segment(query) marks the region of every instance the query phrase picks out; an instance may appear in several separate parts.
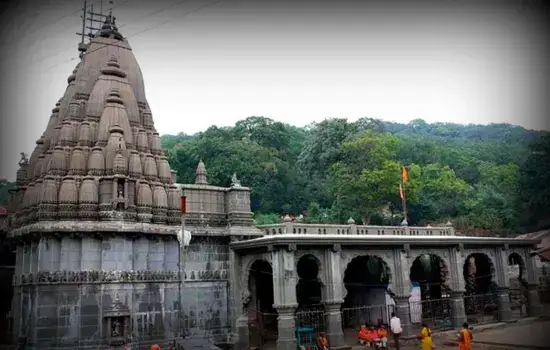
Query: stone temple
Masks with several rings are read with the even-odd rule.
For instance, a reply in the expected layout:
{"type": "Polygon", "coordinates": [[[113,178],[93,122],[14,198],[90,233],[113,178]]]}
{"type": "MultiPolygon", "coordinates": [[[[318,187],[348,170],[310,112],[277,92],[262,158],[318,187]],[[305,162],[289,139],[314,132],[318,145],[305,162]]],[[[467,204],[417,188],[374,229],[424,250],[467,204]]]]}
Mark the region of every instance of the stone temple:
{"type": "Polygon", "coordinates": [[[235,349],[263,348],[294,349],[302,340],[297,328],[327,333],[332,349],[345,349],[354,343],[354,332],[361,323],[387,321],[392,309],[402,318],[405,336],[413,335],[420,322],[431,322],[432,327],[459,327],[466,319],[473,324],[491,321],[505,321],[525,315],[537,315],[542,309],[537,292],[539,260],[530,256],[537,239],[486,238],[459,236],[451,225],[439,227],[393,227],[358,225],[351,218],[346,225],[320,225],[303,223],[286,216],[282,224],[254,227],[252,218],[249,188],[242,186],[234,174],[230,188],[213,186],[207,182],[207,169],[202,160],[197,166],[195,184],[176,184],[153,123],[152,113],[146,100],[143,75],[128,43],[109,16],[102,28],[91,40],[68,81],[67,89],[53,110],[48,124],[29,159],[23,156],[8,210],[7,229],[17,248],[11,309],[13,337],[28,349],[77,348],[99,349],[131,344],[132,349],[145,348],[153,343],[166,344],[182,337],[205,338],[216,344],[230,344],[235,349]],[[183,247],[178,235],[183,228],[193,233],[189,247],[183,247]],[[187,211],[181,216],[181,195],[185,196],[187,211]]]}

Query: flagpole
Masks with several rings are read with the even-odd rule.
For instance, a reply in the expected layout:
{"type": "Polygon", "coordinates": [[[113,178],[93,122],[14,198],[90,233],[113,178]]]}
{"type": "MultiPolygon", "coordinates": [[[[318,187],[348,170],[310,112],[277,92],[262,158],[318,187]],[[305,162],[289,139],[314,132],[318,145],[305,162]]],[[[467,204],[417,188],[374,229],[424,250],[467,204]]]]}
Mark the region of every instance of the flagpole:
{"type": "Polygon", "coordinates": [[[405,191],[404,184],[402,185],[403,191],[402,204],[403,210],[404,220],[406,220],[408,224],[407,211],[407,209],[405,191]]]}
{"type": "Polygon", "coordinates": [[[405,182],[408,181],[408,173],[405,167],[402,167],[401,175],[400,188],[400,194],[402,205],[403,210],[404,220],[408,225],[407,210],[406,197],[405,186],[405,182]]]}

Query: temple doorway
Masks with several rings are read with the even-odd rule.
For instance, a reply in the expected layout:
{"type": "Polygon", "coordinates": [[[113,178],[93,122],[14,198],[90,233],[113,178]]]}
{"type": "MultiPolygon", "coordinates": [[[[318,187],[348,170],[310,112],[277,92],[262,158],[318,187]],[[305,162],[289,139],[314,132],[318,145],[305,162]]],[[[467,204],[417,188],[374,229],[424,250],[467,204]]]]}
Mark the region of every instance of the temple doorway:
{"type": "Polygon", "coordinates": [[[322,301],[322,294],[323,286],[319,277],[320,269],[320,261],[314,255],[308,254],[303,256],[298,260],[297,267],[298,282],[296,288],[296,295],[298,306],[295,314],[297,327],[304,327],[313,328],[317,332],[326,332],[324,318],[324,309],[322,301]]]}
{"type": "Polygon", "coordinates": [[[519,318],[527,315],[526,303],[527,299],[526,295],[527,289],[527,284],[525,264],[522,257],[516,253],[511,253],[508,257],[508,272],[510,288],[509,290],[510,300],[510,306],[514,317],[519,318]]]}
{"type": "Polygon", "coordinates": [[[465,282],[465,294],[464,301],[466,314],[468,322],[472,324],[481,324],[493,321],[498,318],[498,287],[493,279],[495,272],[494,265],[489,256],[483,253],[473,253],[466,258],[463,269],[463,274],[465,282]]]}
{"type": "Polygon", "coordinates": [[[387,324],[389,321],[390,315],[394,308],[394,303],[388,292],[388,286],[391,279],[391,271],[386,263],[379,257],[366,255],[354,258],[348,265],[344,274],[344,285],[347,292],[345,296],[342,308],[342,320],[344,329],[352,328],[356,329],[362,325],[367,324],[376,324],[380,321],[387,324]]]}
{"type": "Polygon", "coordinates": [[[265,260],[257,260],[251,265],[249,276],[249,282],[250,300],[248,304],[249,329],[250,333],[250,345],[253,347],[262,347],[266,344],[276,340],[278,331],[277,322],[277,312],[273,307],[274,301],[273,272],[271,264],[265,260]]]}
{"type": "Polygon", "coordinates": [[[411,317],[411,322],[414,324],[426,323],[433,329],[440,329],[452,327],[452,321],[450,301],[450,294],[451,290],[447,283],[448,281],[448,268],[443,259],[437,255],[433,254],[420,254],[413,262],[410,272],[410,278],[412,286],[412,295],[410,307],[411,317]]]}

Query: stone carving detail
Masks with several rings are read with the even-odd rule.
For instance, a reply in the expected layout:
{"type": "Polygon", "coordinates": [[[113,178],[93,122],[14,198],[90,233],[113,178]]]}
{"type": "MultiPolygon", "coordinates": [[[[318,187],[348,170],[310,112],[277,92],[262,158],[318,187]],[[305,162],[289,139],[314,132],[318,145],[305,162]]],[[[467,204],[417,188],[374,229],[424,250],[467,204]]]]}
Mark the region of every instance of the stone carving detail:
{"type": "Polygon", "coordinates": [[[21,158],[19,162],[19,166],[29,165],[29,160],[27,154],[24,152],[20,152],[20,154],[21,158]]]}
{"type": "Polygon", "coordinates": [[[332,252],[337,253],[341,253],[342,251],[341,245],[339,244],[334,244],[332,247],[332,252]]]}
{"type": "Polygon", "coordinates": [[[461,242],[458,246],[458,248],[457,248],[459,253],[462,258],[464,258],[464,252],[465,254],[464,247],[464,246],[461,242]]]}
{"type": "Polygon", "coordinates": [[[409,244],[404,244],[402,252],[403,251],[405,253],[407,258],[410,258],[411,253],[411,249],[409,244]]]}
{"type": "Polygon", "coordinates": [[[37,284],[75,284],[86,283],[90,284],[99,283],[142,283],[153,282],[176,283],[180,281],[179,271],[151,271],[147,270],[129,271],[114,271],[89,270],[85,271],[42,271],[35,274],[30,273],[12,277],[14,286],[37,284]]]}
{"type": "Polygon", "coordinates": [[[235,172],[232,176],[231,181],[231,187],[241,187],[241,184],[239,179],[237,177],[235,172]]]}
{"type": "Polygon", "coordinates": [[[267,251],[270,252],[274,252],[275,250],[275,249],[274,245],[268,245],[267,247],[267,251]]]}
{"type": "Polygon", "coordinates": [[[287,249],[289,252],[293,252],[297,251],[297,245],[295,244],[289,244],[287,248],[287,249]]]}

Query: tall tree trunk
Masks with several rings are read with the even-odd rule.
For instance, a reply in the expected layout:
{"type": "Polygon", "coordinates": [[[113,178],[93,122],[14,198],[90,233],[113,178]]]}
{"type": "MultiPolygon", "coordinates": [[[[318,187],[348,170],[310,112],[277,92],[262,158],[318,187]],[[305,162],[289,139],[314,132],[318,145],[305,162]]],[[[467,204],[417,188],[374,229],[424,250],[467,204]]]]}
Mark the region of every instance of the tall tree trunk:
{"type": "Polygon", "coordinates": [[[372,215],[371,214],[367,214],[362,217],[362,221],[363,225],[369,225],[371,218],[372,215]]]}

